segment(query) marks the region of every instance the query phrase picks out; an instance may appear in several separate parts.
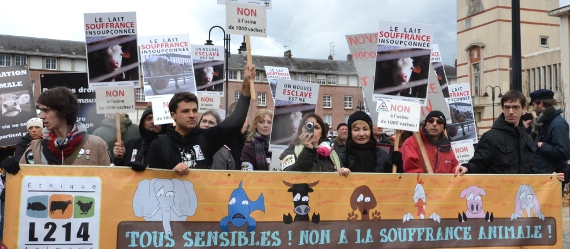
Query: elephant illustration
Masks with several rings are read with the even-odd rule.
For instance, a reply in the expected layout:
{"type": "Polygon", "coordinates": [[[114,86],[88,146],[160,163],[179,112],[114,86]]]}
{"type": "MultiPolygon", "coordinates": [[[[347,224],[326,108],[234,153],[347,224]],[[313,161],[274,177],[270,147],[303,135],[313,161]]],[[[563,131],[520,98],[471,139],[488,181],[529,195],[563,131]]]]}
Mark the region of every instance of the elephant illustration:
{"type": "Polygon", "coordinates": [[[138,187],[135,193],[132,204],[135,216],[142,217],[147,221],[162,221],[165,233],[172,235],[170,221],[186,221],[187,217],[195,214],[197,207],[197,197],[191,182],[187,181],[182,181],[176,178],[170,179],[163,179],[156,178],[149,180],[143,180],[139,182],[138,187]]]}

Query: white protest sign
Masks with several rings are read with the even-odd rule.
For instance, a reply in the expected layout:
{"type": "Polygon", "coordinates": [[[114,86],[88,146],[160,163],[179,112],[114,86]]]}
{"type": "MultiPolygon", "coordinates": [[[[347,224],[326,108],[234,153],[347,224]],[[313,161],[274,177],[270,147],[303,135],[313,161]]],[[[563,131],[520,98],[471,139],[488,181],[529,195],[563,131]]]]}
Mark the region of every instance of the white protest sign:
{"type": "Polygon", "coordinates": [[[464,140],[457,142],[453,142],[451,145],[455,155],[460,164],[464,164],[469,162],[468,161],[474,156],[474,147],[472,141],[468,140],[464,140]]]}
{"type": "MultiPolygon", "coordinates": [[[[346,37],[357,74],[364,98],[366,110],[369,106],[374,108],[376,100],[377,99],[373,98],[375,71],[377,52],[377,41],[378,33],[369,33],[365,34],[346,35],[346,37]]],[[[377,112],[365,111],[370,114],[372,120],[377,121],[377,112]]]]}
{"type": "Polygon", "coordinates": [[[197,96],[199,100],[199,104],[198,111],[199,113],[203,113],[209,110],[213,110],[217,111],[221,108],[220,107],[221,98],[216,96],[203,95],[199,94],[197,96]]]}
{"type": "Polygon", "coordinates": [[[114,113],[120,113],[135,112],[134,86],[115,86],[113,87],[99,87],[95,88],[96,96],[96,104],[97,114],[114,113]]]}
{"type": "Polygon", "coordinates": [[[279,67],[265,66],[265,70],[270,88],[273,98],[274,99],[275,99],[277,83],[277,79],[281,79],[280,78],[284,79],[291,80],[290,74],[288,68],[284,67],[279,67]]]}
{"type": "Polygon", "coordinates": [[[402,48],[423,48],[421,49],[431,48],[431,40],[434,30],[433,25],[394,22],[380,21],[380,30],[378,34],[378,45],[396,46],[402,48]]]}
{"type": "Polygon", "coordinates": [[[225,5],[226,2],[238,2],[252,4],[263,6],[265,6],[267,10],[268,9],[272,9],[272,4],[271,0],[257,0],[259,1],[251,0],[217,0],[217,4],[220,4],[225,5]]]}
{"type": "Polygon", "coordinates": [[[199,45],[191,44],[193,60],[194,59],[210,61],[215,60],[219,60],[223,61],[225,60],[224,55],[224,47],[222,46],[204,45],[199,45]]]}
{"type": "Polygon", "coordinates": [[[452,143],[464,140],[467,140],[471,143],[477,143],[477,133],[471,96],[469,83],[464,83],[460,84],[453,84],[448,86],[449,90],[450,98],[448,99],[448,103],[450,112],[451,122],[447,124],[446,129],[449,137],[452,143]]]}
{"type": "Polygon", "coordinates": [[[318,94],[312,94],[314,93],[318,93],[319,85],[312,83],[297,81],[282,79],[278,79],[276,91],[276,99],[280,100],[289,101],[294,103],[298,103],[317,104],[318,100],[318,94]]]}
{"type": "Polygon", "coordinates": [[[171,116],[168,106],[173,94],[168,96],[164,96],[160,99],[156,99],[152,100],[152,106],[154,123],[157,125],[160,124],[165,124],[172,123],[174,122],[171,116]]]}
{"type": "Polygon", "coordinates": [[[405,130],[415,132],[419,131],[420,115],[420,110],[421,106],[419,104],[412,102],[403,101],[387,99],[378,99],[377,102],[376,110],[378,113],[378,126],[386,128],[391,128],[399,130],[405,130]]]}
{"type": "Polygon", "coordinates": [[[437,44],[432,44],[431,47],[431,63],[442,62],[442,59],[440,54],[439,45],[437,44]]]}
{"type": "Polygon", "coordinates": [[[267,31],[266,8],[263,6],[251,4],[247,4],[238,2],[228,2],[226,4],[226,32],[229,34],[246,35],[263,37],[267,37],[267,31]]]}

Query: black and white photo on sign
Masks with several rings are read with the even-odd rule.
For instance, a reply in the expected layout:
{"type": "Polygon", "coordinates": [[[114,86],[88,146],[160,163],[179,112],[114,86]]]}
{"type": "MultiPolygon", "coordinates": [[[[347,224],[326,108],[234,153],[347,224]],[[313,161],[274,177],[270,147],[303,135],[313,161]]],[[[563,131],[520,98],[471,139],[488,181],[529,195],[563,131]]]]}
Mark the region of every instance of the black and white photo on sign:
{"type": "Polygon", "coordinates": [[[201,92],[205,92],[214,94],[216,93],[221,96],[223,95],[224,69],[224,60],[202,60],[194,58],[193,60],[194,66],[194,74],[196,77],[196,85],[197,91],[201,92]]]}
{"type": "Polygon", "coordinates": [[[457,84],[449,85],[450,98],[448,100],[449,108],[451,119],[451,124],[446,125],[448,136],[452,142],[455,142],[464,140],[477,141],[477,133],[471,96],[469,83],[463,83],[461,84],[457,84]]]}
{"type": "Polygon", "coordinates": [[[98,36],[86,37],[87,54],[89,81],[90,83],[107,82],[139,82],[139,60],[137,40],[137,35],[125,35],[112,37],[104,36],[98,36]]]}
{"type": "Polygon", "coordinates": [[[18,66],[0,67],[0,84],[3,88],[0,88],[0,105],[2,110],[0,118],[0,146],[4,146],[15,145],[26,132],[26,122],[33,117],[37,117],[37,113],[35,109],[35,102],[33,97],[32,84],[30,77],[28,68],[25,66],[18,66]]]}
{"type": "Polygon", "coordinates": [[[282,146],[287,147],[292,140],[297,136],[298,129],[303,129],[304,125],[300,123],[304,114],[310,113],[314,113],[316,108],[316,104],[298,103],[293,103],[289,104],[281,105],[275,107],[272,130],[271,134],[270,143],[272,145],[278,145],[282,146]]]}
{"type": "Polygon", "coordinates": [[[436,74],[438,82],[441,87],[442,92],[444,96],[444,98],[449,98],[449,92],[447,79],[446,74],[444,68],[444,66],[442,62],[434,62],[436,63],[432,63],[432,65],[436,74]]]}
{"type": "MultiPolygon", "coordinates": [[[[393,46],[379,45],[377,55],[374,88],[374,95],[386,95],[425,99],[427,95],[427,91],[430,59],[430,49],[418,49],[414,48],[408,49],[403,49],[393,46]]],[[[381,96],[374,96],[377,98],[381,96]]]]}
{"type": "Polygon", "coordinates": [[[194,73],[192,69],[192,59],[190,55],[177,54],[171,53],[173,54],[159,54],[143,55],[142,58],[143,74],[145,97],[149,97],[172,94],[179,92],[189,92],[196,93],[196,90],[194,78],[194,73]]]}

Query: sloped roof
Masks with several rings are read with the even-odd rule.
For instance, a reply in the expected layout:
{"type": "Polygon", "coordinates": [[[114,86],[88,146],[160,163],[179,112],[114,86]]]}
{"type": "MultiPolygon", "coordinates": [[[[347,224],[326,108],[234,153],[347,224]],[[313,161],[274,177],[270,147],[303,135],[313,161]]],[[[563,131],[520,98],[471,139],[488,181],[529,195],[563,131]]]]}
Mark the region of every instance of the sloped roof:
{"type": "Polygon", "coordinates": [[[457,72],[455,67],[449,65],[445,65],[444,63],[444,70],[447,78],[456,78],[457,76],[457,72]]]}
{"type": "MultiPolygon", "coordinates": [[[[333,60],[315,59],[297,58],[293,57],[289,59],[282,57],[252,55],[253,63],[258,70],[264,70],[264,66],[287,67],[290,72],[304,73],[327,74],[356,75],[356,70],[352,64],[347,61],[333,60]]],[[[238,54],[231,54],[229,61],[229,68],[241,70],[245,67],[246,62],[246,57],[238,54]]]]}
{"type": "Polygon", "coordinates": [[[76,58],[85,59],[86,55],[86,51],[85,42],[65,40],[59,40],[43,38],[26,37],[22,36],[0,35],[0,53],[21,54],[43,56],[49,56],[71,58],[76,58]]]}

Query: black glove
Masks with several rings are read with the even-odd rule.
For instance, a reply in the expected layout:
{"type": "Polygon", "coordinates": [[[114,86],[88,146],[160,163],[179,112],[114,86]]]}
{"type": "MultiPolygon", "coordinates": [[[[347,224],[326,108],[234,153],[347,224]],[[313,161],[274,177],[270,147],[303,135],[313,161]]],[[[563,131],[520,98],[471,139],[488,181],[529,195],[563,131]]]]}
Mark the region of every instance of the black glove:
{"type": "Polygon", "coordinates": [[[402,153],[398,151],[393,151],[391,156],[391,160],[392,164],[395,164],[397,168],[397,173],[403,173],[403,164],[402,153]]]}
{"type": "Polygon", "coordinates": [[[133,170],[137,172],[141,172],[145,170],[147,167],[143,164],[141,162],[135,161],[131,161],[127,163],[126,162],[126,166],[130,166],[132,169],[133,170]]]}
{"type": "Polygon", "coordinates": [[[5,171],[11,174],[15,174],[14,175],[18,173],[20,169],[19,162],[13,157],[11,156],[2,161],[1,166],[3,169],[5,171]]]}

